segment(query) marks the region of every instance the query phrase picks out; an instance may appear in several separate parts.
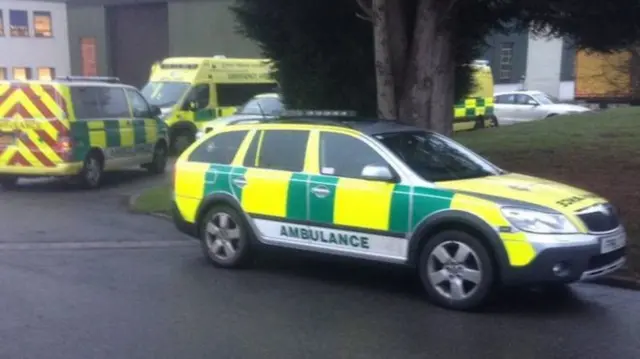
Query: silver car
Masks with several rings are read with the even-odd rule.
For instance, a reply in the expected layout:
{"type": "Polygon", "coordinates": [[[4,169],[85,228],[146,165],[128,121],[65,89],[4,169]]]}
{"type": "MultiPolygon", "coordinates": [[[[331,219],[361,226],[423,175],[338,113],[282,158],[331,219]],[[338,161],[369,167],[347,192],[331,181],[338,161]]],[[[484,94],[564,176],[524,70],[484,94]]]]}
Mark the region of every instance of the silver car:
{"type": "Polygon", "coordinates": [[[540,91],[513,91],[511,92],[503,92],[494,94],[494,109],[496,117],[501,121],[514,122],[520,122],[536,120],[554,116],[575,113],[582,113],[591,111],[588,107],[571,104],[562,103],[552,96],[540,91]]]}

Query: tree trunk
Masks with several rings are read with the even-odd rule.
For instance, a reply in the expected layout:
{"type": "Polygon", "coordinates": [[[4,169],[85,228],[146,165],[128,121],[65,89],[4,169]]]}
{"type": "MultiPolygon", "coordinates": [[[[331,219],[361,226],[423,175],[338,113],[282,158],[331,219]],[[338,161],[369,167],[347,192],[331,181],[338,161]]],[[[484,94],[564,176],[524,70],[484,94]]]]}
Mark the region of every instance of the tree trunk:
{"type": "Polygon", "coordinates": [[[411,121],[415,125],[433,130],[449,136],[452,132],[454,97],[454,72],[455,66],[453,60],[452,30],[443,25],[443,19],[450,15],[447,1],[439,0],[419,0],[416,13],[416,20],[408,62],[404,75],[402,90],[399,100],[399,117],[411,121]]]}
{"type": "Polygon", "coordinates": [[[387,119],[396,119],[398,114],[396,104],[396,98],[395,94],[396,84],[391,62],[389,40],[388,7],[387,0],[372,0],[372,17],[374,37],[374,54],[376,73],[378,116],[387,119]]]}

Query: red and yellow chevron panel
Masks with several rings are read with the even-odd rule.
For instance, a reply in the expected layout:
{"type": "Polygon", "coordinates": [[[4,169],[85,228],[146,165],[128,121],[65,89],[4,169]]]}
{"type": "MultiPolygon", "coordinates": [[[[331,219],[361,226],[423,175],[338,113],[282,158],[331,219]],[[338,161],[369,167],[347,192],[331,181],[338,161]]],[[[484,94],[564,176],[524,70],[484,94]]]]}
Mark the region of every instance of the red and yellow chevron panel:
{"type": "Polygon", "coordinates": [[[13,166],[51,168],[65,161],[64,155],[60,149],[69,134],[68,105],[64,97],[55,84],[32,83],[28,82],[20,83],[0,82],[0,166],[13,166]]]}

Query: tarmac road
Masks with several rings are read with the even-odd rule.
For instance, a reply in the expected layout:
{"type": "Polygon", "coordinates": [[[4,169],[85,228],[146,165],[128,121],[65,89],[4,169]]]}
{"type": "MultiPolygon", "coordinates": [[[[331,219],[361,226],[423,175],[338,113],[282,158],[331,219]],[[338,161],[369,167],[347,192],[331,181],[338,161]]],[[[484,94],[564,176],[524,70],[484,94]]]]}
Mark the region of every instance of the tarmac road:
{"type": "Polygon", "coordinates": [[[216,358],[226,359],[349,358],[383,359],[466,358],[517,359],[542,358],[640,358],[640,293],[586,284],[577,285],[567,293],[508,292],[481,314],[457,313],[439,309],[426,302],[414,278],[403,270],[309,258],[295,259],[285,253],[267,255],[252,270],[228,271],[214,269],[204,261],[195,242],[177,234],[170,222],[147,216],[128,214],[124,206],[125,197],[154,180],[133,171],[99,191],[87,192],[52,183],[31,183],[14,192],[0,192],[0,311],[0,359],[99,359],[106,358],[183,359],[216,358]]]}

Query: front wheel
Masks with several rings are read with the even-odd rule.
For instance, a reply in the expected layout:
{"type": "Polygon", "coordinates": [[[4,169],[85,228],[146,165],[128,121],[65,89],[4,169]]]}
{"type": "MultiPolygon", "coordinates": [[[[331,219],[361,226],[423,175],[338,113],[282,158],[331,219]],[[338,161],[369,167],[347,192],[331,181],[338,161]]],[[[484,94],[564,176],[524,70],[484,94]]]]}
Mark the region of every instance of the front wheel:
{"type": "Polygon", "coordinates": [[[236,268],[244,266],[248,261],[250,253],[250,230],[244,219],[235,209],[226,205],[217,205],[208,211],[203,218],[200,225],[200,235],[202,248],[204,253],[214,266],[224,268],[236,268]]]}
{"type": "Polygon", "coordinates": [[[491,128],[498,127],[499,127],[499,122],[497,118],[497,117],[492,115],[492,116],[489,117],[489,126],[487,126],[491,128]]]}
{"type": "Polygon", "coordinates": [[[173,130],[171,136],[171,149],[174,154],[179,155],[191,145],[196,139],[196,135],[195,131],[185,128],[173,130]]]}
{"type": "Polygon", "coordinates": [[[152,162],[144,166],[150,173],[155,174],[164,174],[168,160],[168,152],[167,147],[163,142],[159,142],[154,148],[152,162]]]}
{"type": "Polygon", "coordinates": [[[86,158],[83,165],[83,168],[80,174],[80,178],[82,185],[86,188],[90,189],[94,189],[98,188],[102,184],[103,174],[103,163],[100,157],[95,153],[90,153],[86,158]]]}
{"type": "Polygon", "coordinates": [[[472,310],[484,304],[490,295],[494,282],[494,268],[489,254],[480,240],[462,231],[445,231],[437,234],[426,243],[422,250],[419,262],[419,272],[422,283],[429,296],[436,304],[450,309],[463,310],[472,310]]]}

